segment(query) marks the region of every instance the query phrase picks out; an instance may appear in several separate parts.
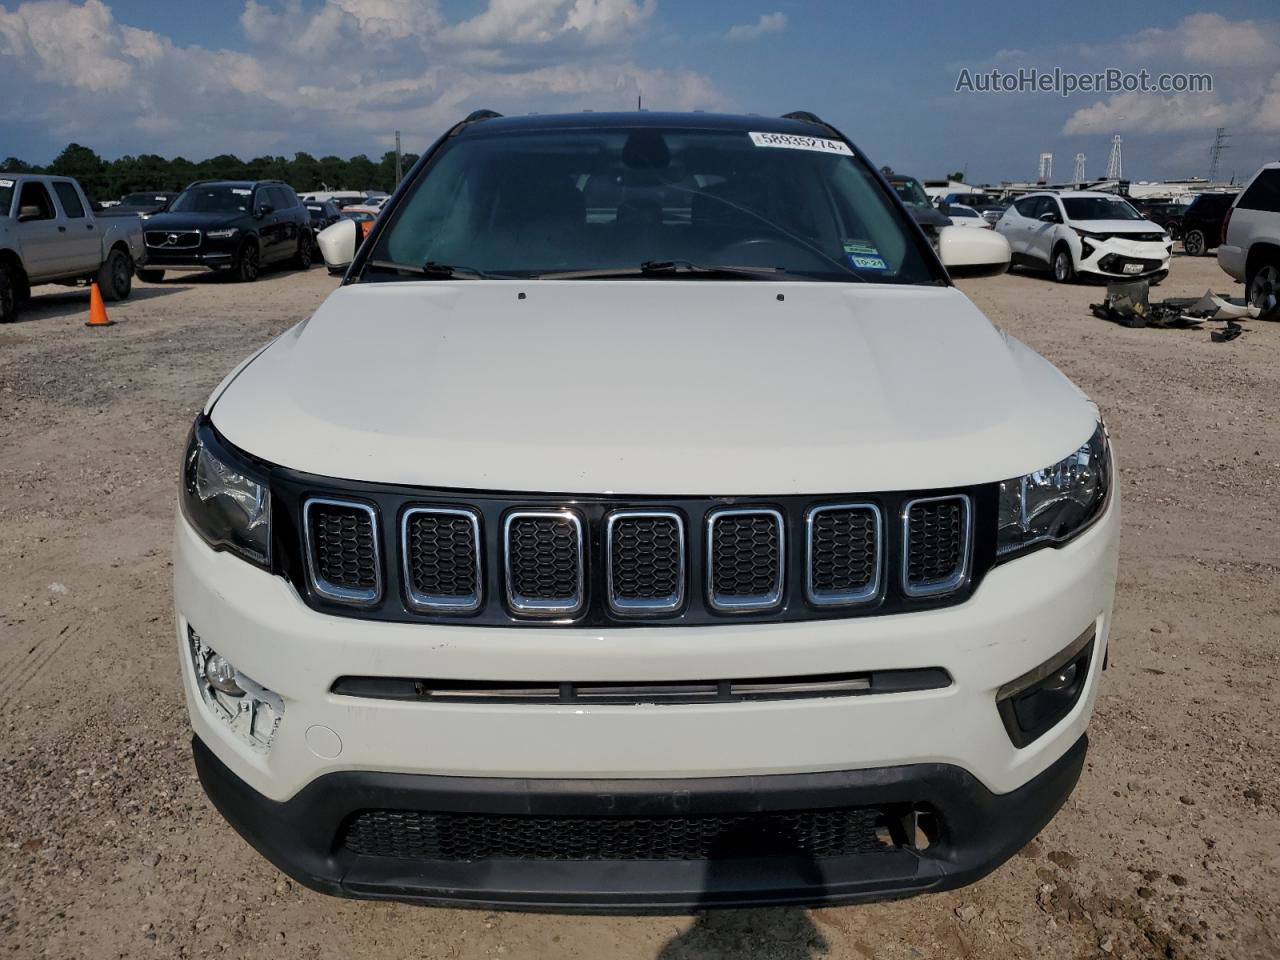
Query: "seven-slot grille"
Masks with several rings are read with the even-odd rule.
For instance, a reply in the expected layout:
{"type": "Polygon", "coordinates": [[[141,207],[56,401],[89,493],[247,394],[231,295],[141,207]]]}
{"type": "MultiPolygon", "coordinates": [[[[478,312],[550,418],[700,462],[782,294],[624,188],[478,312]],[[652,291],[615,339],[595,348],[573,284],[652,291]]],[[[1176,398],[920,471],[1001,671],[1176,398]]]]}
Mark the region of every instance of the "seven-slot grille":
{"type": "Polygon", "coordinates": [[[880,509],[873,503],[815,506],[807,515],[808,556],[806,593],[810,602],[823,607],[867,602],[876,598],[880,588],[882,539],[880,509]]]}
{"type": "Polygon", "coordinates": [[[508,604],[514,612],[536,616],[572,616],[585,605],[585,583],[583,529],[580,517],[571,511],[525,511],[510,514],[506,519],[504,540],[508,604]]]}
{"type": "Polygon", "coordinates": [[[903,589],[908,596],[917,597],[949,592],[962,584],[967,576],[970,545],[970,501],[966,495],[914,499],[906,504],[903,515],[903,532],[906,545],[903,556],[903,589]]]}
{"type": "Polygon", "coordinates": [[[146,231],[145,236],[147,246],[162,249],[187,249],[199,247],[201,235],[199,231],[146,231]]]}
{"type": "Polygon", "coordinates": [[[781,604],[784,573],[784,529],[781,514],[773,509],[748,508],[716,511],[709,517],[707,533],[708,573],[708,598],[712,607],[723,611],[768,609],[781,604]]]}
{"type": "Polygon", "coordinates": [[[307,542],[307,557],[312,586],[320,595],[337,602],[368,605],[377,602],[381,593],[381,570],[378,546],[376,514],[372,507],[358,502],[313,498],[306,502],[304,509],[304,529],[307,542]]]}
{"type": "Polygon", "coordinates": [[[686,498],[654,506],[586,501],[538,506],[518,502],[432,503],[406,497],[399,503],[373,497],[370,502],[302,495],[303,573],[308,601],[363,609],[379,619],[471,618],[493,626],[516,621],[615,623],[623,620],[706,624],[727,616],[793,620],[821,616],[856,615],[855,608],[893,613],[962,593],[973,575],[973,503],[965,493],[925,497],[877,497],[856,502],[808,503],[730,507],[686,498]],[[901,518],[901,529],[885,529],[887,513],[901,518]],[[381,557],[384,536],[395,545],[390,558],[381,557]]]}
{"type": "Polygon", "coordinates": [[[405,511],[402,520],[401,543],[405,574],[407,602],[412,609],[428,612],[472,612],[480,607],[483,595],[480,532],[479,519],[473,511],[463,509],[418,507],[405,511]]]}
{"type": "Polygon", "coordinates": [[[890,812],[876,808],[848,807],[739,814],[708,814],[679,816],[623,817],[481,814],[384,809],[358,811],[346,824],[341,836],[342,847],[361,856],[460,862],[492,860],[614,861],[653,861],[726,859],[791,854],[820,858],[885,852],[893,848],[882,838],[890,812]]]}
{"type": "Polygon", "coordinates": [[[685,575],[683,520],[677,513],[652,511],[620,511],[610,515],[606,524],[606,536],[608,601],[614,612],[622,614],[661,613],[678,609],[683,603],[685,575]]]}

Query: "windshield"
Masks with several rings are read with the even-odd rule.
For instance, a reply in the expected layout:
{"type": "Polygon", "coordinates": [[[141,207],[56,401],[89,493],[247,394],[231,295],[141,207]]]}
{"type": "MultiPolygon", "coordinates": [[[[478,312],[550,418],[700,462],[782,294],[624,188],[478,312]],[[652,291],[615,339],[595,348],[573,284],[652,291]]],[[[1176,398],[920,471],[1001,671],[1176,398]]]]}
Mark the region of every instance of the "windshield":
{"type": "Polygon", "coordinates": [[[234,213],[248,211],[252,191],[249,187],[202,186],[188,189],[178,196],[169,207],[169,212],[208,213],[234,213]]]}
{"type": "Polygon", "coordinates": [[[164,196],[150,193],[133,193],[122,198],[121,206],[153,207],[164,204],[168,198],[164,196]]]}
{"type": "Polygon", "coordinates": [[[1077,197],[1062,199],[1068,219],[1075,221],[1137,220],[1144,219],[1142,215],[1126,201],[1105,197],[1077,197]]]}
{"type": "Polygon", "coordinates": [[[11,179],[0,178],[0,216],[8,217],[12,204],[15,187],[15,181],[11,179]]]}
{"type": "Polygon", "coordinates": [[[908,206],[923,207],[931,207],[931,201],[919,183],[913,179],[893,180],[891,184],[901,201],[908,206]]]}
{"type": "Polygon", "coordinates": [[[523,277],[592,271],[600,275],[637,273],[642,264],[684,263],[693,275],[715,267],[748,267],[781,279],[802,278],[900,283],[940,281],[915,239],[915,232],[888,201],[876,176],[840,142],[808,139],[810,146],[765,145],[769,136],[740,131],[648,127],[579,129],[470,135],[446,144],[396,207],[369,260],[420,269],[425,263],[454,265],[492,276],[523,277]]]}

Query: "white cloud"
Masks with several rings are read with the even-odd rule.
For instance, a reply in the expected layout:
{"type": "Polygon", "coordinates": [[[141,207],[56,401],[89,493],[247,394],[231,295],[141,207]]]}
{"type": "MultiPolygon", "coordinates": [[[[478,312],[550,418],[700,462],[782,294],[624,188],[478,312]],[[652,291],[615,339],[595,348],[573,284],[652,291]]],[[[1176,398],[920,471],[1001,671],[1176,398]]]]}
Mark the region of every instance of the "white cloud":
{"type": "Polygon", "coordinates": [[[1268,89],[1264,95],[1254,115],[1252,125],[1256,130],[1273,133],[1280,132],[1280,73],[1276,73],[1271,80],[1268,89]]]}
{"type": "Polygon", "coordinates": [[[634,41],[655,14],[656,0],[491,0],[480,14],[462,22],[448,23],[434,0],[330,0],[304,6],[302,0],[245,0],[239,20],[248,49],[232,50],[178,45],[169,37],[119,23],[103,0],[34,0],[0,12],[0,89],[21,91],[21,97],[0,98],[0,120],[23,124],[35,115],[52,136],[89,144],[105,154],[156,152],[197,158],[232,151],[246,158],[266,152],[371,150],[395,129],[404,130],[408,149],[422,149],[442,130],[479,106],[511,112],[631,108],[638,93],[656,109],[717,108],[724,101],[707,76],[690,70],[651,68],[637,61],[634,41]]]}
{"type": "Polygon", "coordinates": [[[732,26],[727,33],[727,37],[732,40],[748,40],[757,38],[766,34],[783,32],[787,26],[787,16],[780,11],[761,15],[754,23],[740,24],[732,26]]]}
{"type": "Polygon", "coordinates": [[[1138,33],[1126,46],[1131,57],[1141,60],[1152,60],[1163,57],[1176,57],[1196,64],[1232,67],[1274,65],[1277,60],[1277,47],[1280,43],[1280,28],[1273,22],[1247,20],[1233,21],[1215,13],[1195,13],[1184,18],[1171,29],[1149,28],[1138,33]]]}
{"type": "Polygon", "coordinates": [[[1163,96],[1126,92],[1075,111],[1063,127],[1064,134],[1111,133],[1159,133],[1205,129],[1245,122],[1256,107],[1250,100],[1220,101],[1215,94],[1181,94],[1163,96]]]}

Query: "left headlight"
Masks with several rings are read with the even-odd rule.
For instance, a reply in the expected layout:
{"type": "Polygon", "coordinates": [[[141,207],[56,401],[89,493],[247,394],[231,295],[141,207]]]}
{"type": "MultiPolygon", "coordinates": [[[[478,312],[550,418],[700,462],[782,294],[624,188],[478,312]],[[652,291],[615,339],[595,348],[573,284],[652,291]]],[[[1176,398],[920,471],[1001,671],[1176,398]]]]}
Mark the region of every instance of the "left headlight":
{"type": "Polygon", "coordinates": [[[211,449],[212,437],[198,423],[192,432],[183,465],[181,500],[184,516],[212,547],[228,550],[257,565],[268,569],[271,557],[270,544],[270,497],[265,476],[257,474],[250,465],[238,462],[225,451],[211,449]]]}
{"type": "Polygon", "coordinates": [[[1104,425],[1100,422],[1088,441],[1064,459],[1046,468],[1002,483],[1000,489],[997,553],[1001,559],[1041,543],[1065,541],[1091,523],[1103,509],[1112,480],[1110,450],[1104,425]]]}
{"type": "Polygon", "coordinates": [[[239,232],[237,228],[227,228],[223,229],[211,230],[206,232],[205,236],[210,239],[228,239],[235,236],[239,232]]]}

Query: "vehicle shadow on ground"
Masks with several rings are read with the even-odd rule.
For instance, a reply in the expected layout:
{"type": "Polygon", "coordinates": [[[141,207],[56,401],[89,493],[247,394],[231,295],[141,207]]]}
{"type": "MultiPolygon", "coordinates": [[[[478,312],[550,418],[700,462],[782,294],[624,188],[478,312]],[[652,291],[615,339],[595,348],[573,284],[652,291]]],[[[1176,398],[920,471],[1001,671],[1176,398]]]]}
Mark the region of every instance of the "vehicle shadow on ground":
{"type": "MultiPolygon", "coordinates": [[[[828,944],[804,908],[794,907],[737,909],[708,909],[700,913],[692,926],[666,943],[655,957],[659,960],[755,960],[763,956],[780,960],[810,960],[827,954],[828,944]]],[[[730,856],[713,855],[707,862],[704,899],[709,907],[728,890],[732,890],[742,862],[730,856]]],[[[818,862],[810,854],[800,854],[787,869],[818,896],[823,888],[823,874],[818,862]]]]}
{"type": "MultiPolygon", "coordinates": [[[[17,326],[32,321],[62,318],[73,315],[83,315],[87,321],[90,295],[88,288],[77,288],[42,294],[37,287],[29,301],[21,306],[16,322],[17,326]]],[[[128,300],[105,304],[109,314],[113,309],[126,307],[132,303],[183,292],[189,287],[164,285],[160,286],[134,286],[128,300]]]]}
{"type": "MultiPolygon", "coordinates": [[[[179,283],[198,286],[207,285],[240,284],[228,270],[205,270],[203,271],[175,271],[157,283],[148,282],[145,289],[163,289],[179,283]]],[[[291,265],[277,265],[273,264],[263,268],[257,278],[249,283],[269,283],[275,280],[296,275],[304,275],[324,269],[314,265],[306,271],[291,265]]]]}

